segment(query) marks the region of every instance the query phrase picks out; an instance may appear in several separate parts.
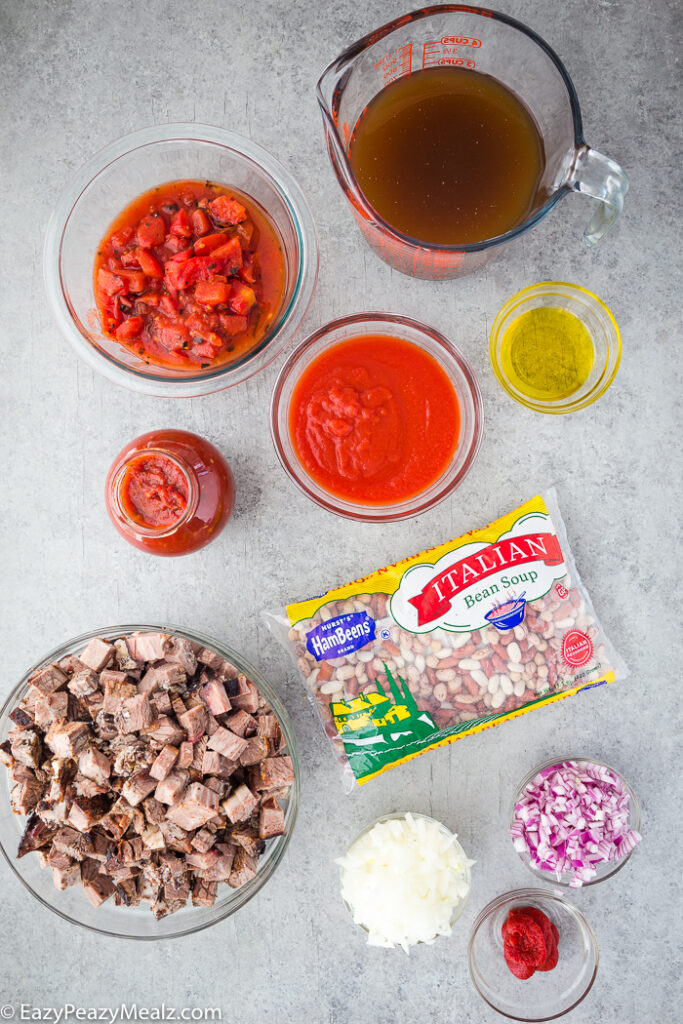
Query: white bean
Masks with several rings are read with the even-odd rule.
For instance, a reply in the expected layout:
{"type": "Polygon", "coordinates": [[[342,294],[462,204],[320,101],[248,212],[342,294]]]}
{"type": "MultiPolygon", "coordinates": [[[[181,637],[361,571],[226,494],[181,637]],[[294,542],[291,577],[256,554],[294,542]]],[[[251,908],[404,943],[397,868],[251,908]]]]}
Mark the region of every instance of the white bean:
{"type": "Polygon", "coordinates": [[[471,658],[466,658],[459,661],[458,666],[461,669],[465,671],[479,670],[479,661],[475,659],[471,658]]]}
{"type": "Polygon", "coordinates": [[[519,644],[513,640],[507,647],[507,654],[508,660],[517,663],[521,663],[521,650],[519,644]]]}

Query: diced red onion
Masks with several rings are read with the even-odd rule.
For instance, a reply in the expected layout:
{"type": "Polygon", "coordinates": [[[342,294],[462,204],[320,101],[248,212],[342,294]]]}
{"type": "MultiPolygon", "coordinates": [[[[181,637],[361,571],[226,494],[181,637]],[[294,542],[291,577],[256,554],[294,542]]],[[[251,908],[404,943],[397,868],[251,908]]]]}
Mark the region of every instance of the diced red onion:
{"type": "Polygon", "coordinates": [[[570,874],[569,887],[578,888],[596,876],[596,865],[621,859],[629,854],[641,840],[640,834],[629,828],[630,798],[621,778],[604,766],[588,762],[566,761],[544,769],[528,785],[515,805],[515,811],[510,831],[516,851],[528,854],[532,867],[554,873],[559,881],[564,873],[570,874]]]}

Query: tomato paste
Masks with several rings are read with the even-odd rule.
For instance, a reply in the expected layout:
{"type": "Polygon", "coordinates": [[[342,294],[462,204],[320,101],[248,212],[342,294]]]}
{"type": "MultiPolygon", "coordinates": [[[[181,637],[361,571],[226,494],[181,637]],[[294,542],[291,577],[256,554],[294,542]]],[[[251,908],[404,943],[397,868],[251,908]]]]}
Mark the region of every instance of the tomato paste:
{"type": "Polygon", "coordinates": [[[170,429],[149,432],[129,443],[119,454],[112,465],[107,478],[105,495],[108,512],[116,528],[129,543],[148,553],[167,556],[184,555],[205,546],[219,534],[231,516],[234,500],[234,482],[229,466],[219,451],[205,439],[186,431],[170,429]]]}
{"type": "Polygon", "coordinates": [[[281,307],[285,281],[284,255],[273,225],[255,201],[233,190],[210,182],[178,181],[162,185],[136,198],[115,220],[98,248],[94,269],[94,291],[102,328],[106,335],[138,355],[148,364],[195,370],[235,361],[255,346],[265,335],[281,307]]]}
{"type": "Polygon", "coordinates": [[[558,962],[558,951],[559,931],[553,922],[539,909],[531,906],[512,908],[501,930],[504,944],[504,955],[507,966],[514,975],[523,980],[527,980],[537,971],[546,972],[554,969],[558,962]]]}
{"type": "Polygon", "coordinates": [[[456,450],[460,424],[459,405],[454,386],[436,359],[411,342],[393,336],[369,335],[341,341],[316,357],[302,374],[293,391],[290,407],[290,434],[298,456],[306,471],[323,489],[344,499],[370,505],[395,504],[424,491],[445,472],[456,450]]]}

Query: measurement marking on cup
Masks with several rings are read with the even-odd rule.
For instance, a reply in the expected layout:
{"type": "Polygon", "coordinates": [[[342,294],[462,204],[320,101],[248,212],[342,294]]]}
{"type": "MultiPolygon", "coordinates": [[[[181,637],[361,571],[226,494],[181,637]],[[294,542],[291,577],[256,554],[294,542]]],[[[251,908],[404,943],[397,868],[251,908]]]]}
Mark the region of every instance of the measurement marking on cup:
{"type": "Polygon", "coordinates": [[[375,69],[381,71],[384,79],[387,83],[411,73],[412,67],[412,53],[413,43],[401,45],[378,60],[375,65],[375,69]]]}
{"type": "Polygon", "coordinates": [[[423,44],[423,59],[422,64],[423,68],[442,65],[448,65],[464,67],[472,69],[476,68],[476,62],[468,57],[460,56],[461,47],[470,47],[476,49],[481,47],[481,41],[473,38],[461,36],[445,36],[438,40],[423,44]]]}

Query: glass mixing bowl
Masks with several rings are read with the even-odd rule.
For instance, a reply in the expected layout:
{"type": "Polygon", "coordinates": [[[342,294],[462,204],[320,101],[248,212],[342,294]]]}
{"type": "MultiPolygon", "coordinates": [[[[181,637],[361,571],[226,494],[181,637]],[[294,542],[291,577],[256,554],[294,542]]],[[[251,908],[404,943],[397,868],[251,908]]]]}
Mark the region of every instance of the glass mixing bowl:
{"type": "Polygon", "coordinates": [[[537,889],[521,889],[503,894],[492,901],[478,915],[473,928],[469,945],[469,965],[471,978],[479,994],[494,1010],[511,1019],[532,1023],[557,1019],[575,1008],[587,995],[596,977],[599,955],[595,935],[583,915],[562,896],[537,889]],[[536,972],[530,979],[522,980],[512,974],[505,961],[501,929],[512,907],[532,906],[543,912],[556,926],[559,932],[557,966],[548,972],[536,972]]]}
{"type": "Polygon", "coordinates": [[[8,697],[0,713],[0,743],[6,740],[12,723],[8,715],[28,691],[28,679],[37,668],[83,650],[92,637],[111,639],[137,631],[163,631],[202,644],[230,661],[255,684],[268,702],[279,721],[288,754],[292,760],[295,777],[285,809],[284,833],[267,842],[265,852],[259,857],[256,877],[237,889],[231,889],[225,882],[219,885],[214,907],[189,906],[157,921],[146,903],[136,907],[117,907],[111,898],[98,908],[92,906],[79,885],[60,892],[53,885],[51,871],[41,868],[37,856],[30,853],[17,860],[16,853],[27,819],[13,813],[10,802],[9,773],[3,768],[0,789],[0,849],[11,869],[32,896],[40,903],[67,921],[109,936],[146,940],[178,937],[199,931],[233,914],[259,892],[281,862],[292,835],[298,810],[300,792],[298,751],[292,724],[284,706],[270,684],[252,665],[230,647],[198,632],[185,630],[169,624],[161,625],[123,625],[92,631],[68,641],[42,658],[27,671],[8,697]]]}
{"type": "Polygon", "coordinates": [[[290,173],[266,150],[242,136],[222,128],[192,124],[169,124],[139,130],[101,149],[74,175],[59,199],[47,229],[44,252],[44,277],[49,305],[61,332],[82,359],[109,379],[143,394],[167,397],[188,397],[212,393],[242,382],[269,364],[293,337],[307,312],[317,280],[318,248],[314,223],[303,193],[290,173]],[[232,363],[196,371],[148,365],[133,352],[102,334],[93,289],[93,267],[96,249],[116,216],[135,198],[158,184],[185,179],[211,180],[236,189],[260,204],[280,239],[286,267],[286,282],[281,308],[266,335],[254,347],[232,363]]]}
{"type": "Polygon", "coordinates": [[[271,432],[277,455],[287,474],[307,496],[323,508],[347,518],[369,522],[389,522],[415,516],[433,507],[451,494],[461,483],[471,468],[478,452],[483,432],[483,405],[478,383],[468,362],[454,344],[436,330],[418,321],[397,314],[380,312],[364,312],[331,321],[302,341],[287,359],[276,381],[271,402],[271,432]],[[363,504],[342,498],[326,490],[310,476],[299,460],[289,429],[289,414],[292,395],[301,374],[316,356],[340,342],[363,335],[383,335],[400,338],[417,346],[434,358],[445,372],[455,390],[460,409],[460,433],[454,457],[444,473],[425,490],[399,503],[381,505],[363,504]]]}
{"type": "MultiPolygon", "coordinates": [[[[524,777],[517,789],[512,803],[510,821],[514,819],[515,807],[529,784],[544,770],[568,761],[597,765],[606,768],[618,778],[629,795],[629,829],[640,833],[641,821],[641,810],[637,796],[625,778],[615,769],[595,758],[580,757],[568,755],[549,759],[538,765],[524,777]]],[[[601,862],[595,865],[596,875],[590,880],[584,883],[580,888],[593,885],[613,876],[624,867],[632,855],[632,850],[619,860],[601,862]]],[[[554,872],[546,871],[533,867],[527,852],[519,852],[518,856],[538,880],[542,880],[555,886],[568,887],[572,876],[565,872],[558,878],[554,872]]],[[[575,888],[571,891],[581,891],[575,888]]]]}

